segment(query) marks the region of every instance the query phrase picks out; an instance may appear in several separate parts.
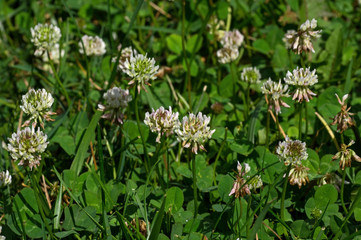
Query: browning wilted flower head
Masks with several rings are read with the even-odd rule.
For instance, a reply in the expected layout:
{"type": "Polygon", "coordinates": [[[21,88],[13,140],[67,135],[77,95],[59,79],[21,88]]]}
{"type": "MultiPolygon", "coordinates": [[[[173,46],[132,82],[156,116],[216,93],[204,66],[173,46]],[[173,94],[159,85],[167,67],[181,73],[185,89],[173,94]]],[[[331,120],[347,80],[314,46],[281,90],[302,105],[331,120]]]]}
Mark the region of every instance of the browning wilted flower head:
{"type": "MultiPolygon", "coordinates": [[[[132,47],[127,47],[123,49],[122,49],[118,64],[117,69],[120,71],[125,71],[125,67],[124,64],[128,58],[128,60],[129,60],[133,51],[136,53],[136,50],[133,50],[132,47]]],[[[112,62],[116,62],[117,57],[114,57],[112,60],[112,62]]]]}
{"type": "Polygon", "coordinates": [[[149,126],[150,130],[153,132],[158,132],[158,136],[157,137],[156,142],[160,143],[160,138],[164,133],[167,137],[180,127],[180,122],[178,118],[179,113],[178,112],[174,113],[173,114],[172,109],[169,105],[169,110],[164,109],[164,107],[161,107],[155,111],[152,108],[152,112],[150,115],[148,111],[145,115],[145,118],[144,123],[149,126]]]}
{"type": "MultiPolygon", "coordinates": [[[[334,185],[337,190],[339,191],[342,183],[342,178],[339,176],[334,172],[329,172],[331,173],[327,173],[323,176],[320,179],[319,185],[321,186],[323,185],[330,184],[334,185]]],[[[345,180],[345,184],[350,182],[346,181],[345,180]]]]}
{"type": "Polygon", "coordinates": [[[318,82],[318,77],[316,73],[316,70],[310,71],[310,68],[302,69],[304,68],[298,68],[294,69],[292,73],[288,71],[284,80],[287,84],[295,86],[296,88],[295,92],[293,94],[293,100],[297,99],[299,103],[300,102],[301,102],[305,99],[308,103],[312,96],[316,96],[317,95],[308,88],[312,86],[318,82]]]}
{"type": "Polygon", "coordinates": [[[220,114],[223,110],[224,107],[222,103],[218,102],[216,102],[212,104],[211,107],[212,111],[216,114],[220,114]]]}
{"type": "Polygon", "coordinates": [[[88,56],[94,55],[96,56],[100,56],[105,54],[106,52],[106,45],[104,41],[99,37],[97,36],[93,37],[93,36],[84,35],[83,37],[82,35],[82,41],[79,41],[78,45],[79,47],[79,51],[81,54],[85,54],[84,53],[88,56]],[[84,43],[84,47],[83,49],[83,45],[84,43]],[[85,52],[84,50],[85,48],[85,52]]]}
{"type": "Polygon", "coordinates": [[[9,143],[3,146],[10,154],[15,161],[19,161],[18,165],[29,166],[31,169],[40,165],[41,155],[46,149],[48,144],[47,139],[47,135],[40,130],[40,127],[36,132],[34,127],[31,128],[27,127],[22,130],[12,134],[11,138],[8,138],[9,143]]]}
{"type": "Polygon", "coordinates": [[[346,98],[347,99],[349,94],[343,95],[342,102],[337,94],[335,94],[341,107],[341,111],[335,116],[331,125],[336,125],[337,123],[337,130],[341,133],[349,128],[349,127],[354,126],[355,126],[355,122],[351,116],[355,114],[353,113],[348,112],[350,111],[351,107],[347,108],[346,98]]]}
{"type": "Polygon", "coordinates": [[[8,170],[1,172],[0,173],[0,188],[5,187],[11,184],[12,180],[12,179],[11,175],[10,175],[8,170]]]}
{"type": "Polygon", "coordinates": [[[216,40],[219,40],[223,38],[225,31],[219,29],[223,29],[225,26],[225,24],[223,20],[219,20],[216,16],[212,15],[207,25],[207,29],[209,30],[209,34],[214,35],[216,40]]]}
{"type": "Polygon", "coordinates": [[[241,75],[241,80],[247,82],[251,84],[255,83],[259,83],[261,78],[261,75],[259,71],[256,67],[247,67],[243,69],[241,75]]]}
{"type": "Polygon", "coordinates": [[[224,48],[229,48],[233,49],[234,48],[238,49],[242,44],[244,40],[244,36],[237,30],[232,30],[234,31],[227,31],[225,32],[223,37],[220,41],[224,48]]]}
{"type": "Polygon", "coordinates": [[[352,139],[351,141],[348,145],[344,144],[341,144],[340,151],[335,154],[332,159],[337,160],[335,159],[340,159],[340,163],[339,164],[341,169],[344,170],[345,166],[349,166],[350,168],[352,160],[354,160],[358,162],[361,162],[361,158],[351,149],[348,148],[355,143],[354,142],[352,139]]]}
{"type": "Polygon", "coordinates": [[[130,58],[125,60],[124,67],[124,69],[122,69],[126,74],[132,78],[128,85],[132,85],[136,83],[138,88],[138,92],[139,94],[142,87],[145,90],[145,85],[151,85],[148,80],[152,80],[156,79],[156,75],[158,72],[159,66],[155,66],[155,62],[154,58],[148,58],[147,55],[138,54],[135,50],[131,54],[130,58]]]}
{"type": "Polygon", "coordinates": [[[239,53],[238,48],[222,48],[217,51],[217,53],[218,61],[223,64],[225,64],[233,61],[237,59],[239,55],[239,53]]]}
{"type": "Polygon", "coordinates": [[[128,104],[132,99],[132,97],[129,93],[129,90],[124,90],[120,88],[116,87],[112,87],[114,88],[110,89],[105,93],[104,93],[103,97],[106,101],[106,105],[98,104],[98,110],[108,112],[101,117],[103,118],[111,120],[112,120],[112,123],[116,122],[122,124],[124,115],[123,114],[124,110],[127,108],[128,104]]]}
{"type": "Polygon", "coordinates": [[[233,187],[229,195],[230,196],[234,194],[236,199],[237,198],[242,197],[246,195],[250,195],[251,194],[249,185],[248,184],[244,184],[246,183],[246,178],[245,180],[244,175],[248,173],[250,170],[250,166],[246,163],[244,163],[244,169],[242,166],[238,161],[237,167],[238,173],[236,176],[236,180],[234,182],[233,187]]]}
{"type": "Polygon", "coordinates": [[[289,175],[289,180],[291,185],[295,185],[297,184],[300,189],[302,185],[306,185],[308,181],[309,183],[308,174],[309,168],[306,167],[301,164],[293,164],[290,170],[289,175]]]}
{"type": "Polygon", "coordinates": [[[199,148],[206,151],[203,144],[207,139],[210,139],[215,130],[210,130],[210,127],[208,125],[210,122],[210,118],[200,112],[199,112],[197,116],[191,113],[187,116],[183,117],[180,129],[175,130],[178,136],[178,140],[182,142],[183,147],[188,148],[192,145],[192,152],[196,154],[199,148]]]}
{"type": "Polygon", "coordinates": [[[267,98],[268,99],[269,109],[275,108],[275,112],[277,115],[282,112],[281,111],[281,106],[289,108],[290,106],[284,102],[283,102],[281,98],[284,97],[289,97],[288,90],[288,85],[282,85],[281,80],[279,80],[279,83],[274,82],[270,79],[264,83],[262,87],[261,86],[262,93],[266,95],[266,97],[269,95],[270,99],[267,98]]]}
{"type": "Polygon", "coordinates": [[[58,43],[61,37],[61,33],[59,28],[58,27],[51,24],[38,24],[33,28],[31,28],[31,33],[32,37],[31,42],[33,42],[36,48],[35,55],[38,56],[42,55],[45,51],[51,50],[54,46],[54,45],[58,43]]]}
{"type": "Polygon", "coordinates": [[[298,140],[291,140],[287,135],[285,141],[279,143],[279,145],[276,150],[277,155],[278,154],[281,161],[284,161],[285,166],[287,166],[291,164],[294,165],[300,165],[302,160],[306,160],[308,158],[308,154],[306,150],[306,143],[302,142],[298,140]]]}
{"type": "Polygon", "coordinates": [[[294,30],[288,30],[283,40],[286,44],[286,47],[292,50],[296,53],[299,54],[303,52],[310,52],[310,51],[314,52],[312,41],[313,41],[320,37],[321,30],[314,30],[317,26],[317,20],[313,19],[310,21],[308,20],[300,26],[300,28],[297,32],[294,30]]]}
{"type": "Polygon", "coordinates": [[[22,96],[21,104],[20,108],[22,109],[25,114],[30,115],[30,119],[23,124],[26,126],[33,120],[34,120],[33,126],[35,127],[38,121],[39,121],[42,127],[44,127],[43,122],[43,118],[47,121],[55,121],[49,116],[57,114],[55,112],[51,112],[50,109],[54,101],[53,96],[44,89],[37,89],[39,90],[30,89],[26,94],[22,96]]]}

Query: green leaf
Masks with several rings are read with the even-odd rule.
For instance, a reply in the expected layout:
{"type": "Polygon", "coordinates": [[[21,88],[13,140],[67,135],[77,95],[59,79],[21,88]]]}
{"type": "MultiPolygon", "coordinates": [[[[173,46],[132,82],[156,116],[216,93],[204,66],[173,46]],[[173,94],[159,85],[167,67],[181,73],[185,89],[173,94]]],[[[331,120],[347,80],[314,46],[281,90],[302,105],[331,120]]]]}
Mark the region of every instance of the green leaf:
{"type": "Polygon", "coordinates": [[[163,199],[162,204],[158,212],[157,212],[153,222],[152,225],[151,231],[149,236],[148,240],[157,240],[159,235],[160,230],[161,228],[164,215],[165,211],[166,199],[167,198],[166,195],[163,199]]]}
{"type": "Polygon", "coordinates": [[[182,39],[180,35],[174,34],[172,34],[166,37],[166,41],[168,49],[178,55],[180,55],[182,52],[182,39]]]}
{"type": "Polygon", "coordinates": [[[271,48],[266,40],[262,39],[258,39],[253,42],[253,46],[255,49],[256,50],[266,55],[271,51],[271,48]]]}
{"type": "Polygon", "coordinates": [[[327,184],[318,188],[315,193],[315,200],[317,203],[318,204],[322,205],[327,205],[328,201],[331,204],[335,202],[338,198],[338,193],[334,186],[329,184],[327,184]]]}
{"type": "Polygon", "coordinates": [[[190,53],[193,53],[193,49],[196,54],[200,49],[202,45],[203,41],[203,37],[198,35],[193,35],[188,39],[185,48],[186,46],[186,50],[190,53]]]}
{"type": "Polygon", "coordinates": [[[177,187],[172,187],[166,191],[166,196],[167,196],[165,204],[165,209],[170,212],[173,213],[177,212],[182,206],[184,201],[184,198],[183,193],[181,189],[177,187]]]}
{"type": "Polygon", "coordinates": [[[227,175],[218,175],[217,178],[218,182],[219,180],[218,187],[218,191],[221,198],[224,202],[228,202],[230,199],[229,193],[230,193],[233,186],[234,180],[231,176],[227,175]]]}
{"type": "Polygon", "coordinates": [[[303,220],[295,220],[291,225],[291,229],[292,227],[293,232],[297,237],[302,238],[307,238],[311,232],[310,229],[309,225],[303,220]]]}
{"type": "Polygon", "coordinates": [[[96,126],[100,119],[103,112],[97,111],[94,115],[83,137],[72,164],[70,168],[70,169],[75,171],[78,176],[83,166],[84,161],[90,144],[90,141],[95,138],[95,130],[96,126]]]}

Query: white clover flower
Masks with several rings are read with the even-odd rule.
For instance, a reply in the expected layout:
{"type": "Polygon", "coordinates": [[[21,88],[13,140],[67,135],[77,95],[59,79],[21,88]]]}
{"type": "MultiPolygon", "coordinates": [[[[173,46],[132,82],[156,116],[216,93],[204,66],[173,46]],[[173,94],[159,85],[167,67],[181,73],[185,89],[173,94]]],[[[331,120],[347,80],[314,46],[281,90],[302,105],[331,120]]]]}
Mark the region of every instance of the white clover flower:
{"type": "Polygon", "coordinates": [[[30,119],[24,123],[24,126],[27,126],[30,122],[30,121],[34,120],[34,125],[35,127],[38,120],[43,128],[43,118],[47,121],[55,121],[49,116],[57,114],[55,113],[50,111],[50,109],[54,101],[53,97],[52,97],[51,93],[49,93],[44,89],[37,89],[39,90],[30,89],[26,94],[22,96],[21,104],[20,108],[22,109],[24,113],[30,115],[30,119]]]}
{"type": "Polygon", "coordinates": [[[285,141],[279,143],[279,145],[276,150],[276,152],[278,155],[281,161],[284,161],[285,166],[287,166],[291,164],[294,165],[300,165],[302,160],[306,160],[308,157],[308,155],[306,147],[306,143],[302,142],[298,140],[291,140],[287,135],[285,141]]]}
{"type": "MultiPolygon", "coordinates": [[[[60,56],[63,57],[65,52],[63,48],[60,52],[59,47],[60,47],[59,44],[55,44],[49,51],[50,58],[54,63],[58,64],[60,60],[60,56]]],[[[42,56],[43,63],[44,62],[49,62],[49,58],[47,53],[44,53],[42,56]]]]}
{"type": "Polygon", "coordinates": [[[244,36],[237,30],[232,30],[234,31],[227,31],[225,32],[223,37],[220,42],[224,48],[232,48],[230,49],[236,48],[238,49],[242,44],[244,40],[244,36]]]}
{"type": "Polygon", "coordinates": [[[210,130],[210,127],[208,125],[210,122],[210,118],[200,112],[199,112],[197,116],[191,113],[187,116],[183,117],[182,122],[180,129],[177,129],[176,132],[178,136],[178,140],[182,142],[183,147],[188,148],[192,145],[192,152],[196,154],[199,148],[206,151],[203,144],[207,139],[210,139],[215,130],[210,130]]]}
{"type": "Polygon", "coordinates": [[[36,132],[34,127],[31,128],[27,127],[22,130],[12,134],[11,138],[8,138],[9,143],[3,147],[9,152],[11,156],[15,161],[19,161],[18,165],[29,166],[31,169],[40,165],[41,155],[46,149],[49,142],[47,142],[47,135],[40,130],[40,127],[36,132]]]}
{"type": "Polygon", "coordinates": [[[123,114],[124,110],[127,108],[128,104],[132,99],[132,97],[129,93],[129,90],[124,90],[120,88],[116,87],[112,87],[114,88],[108,90],[103,96],[106,101],[106,105],[98,104],[98,109],[101,111],[109,112],[102,116],[102,118],[111,119],[113,124],[115,122],[122,124],[123,122],[124,115],[123,114]]]}
{"type": "Polygon", "coordinates": [[[250,190],[259,188],[263,186],[263,182],[260,175],[257,175],[255,176],[249,180],[248,185],[250,190]]]}
{"type": "Polygon", "coordinates": [[[241,80],[247,82],[251,84],[255,83],[259,83],[261,78],[261,75],[259,71],[256,67],[247,67],[243,69],[241,75],[241,80]]]}
{"type": "Polygon", "coordinates": [[[163,134],[166,134],[167,137],[180,127],[180,122],[178,118],[179,113],[178,112],[174,113],[173,114],[172,109],[169,105],[169,110],[164,109],[164,107],[161,107],[155,111],[152,108],[152,112],[150,115],[148,111],[145,115],[145,118],[144,123],[149,126],[150,130],[153,132],[158,132],[158,136],[157,137],[156,142],[160,143],[160,139],[163,134]]]}
{"type": "Polygon", "coordinates": [[[284,80],[287,84],[295,86],[296,88],[295,92],[293,94],[293,100],[297,99],[299,103],[300,101],[301,103],[304,99],[308,102],[312,97],[317,95],[308,88],[312,86],[318,82],[318,77],[316,73],[316,70],[310,71],[310,68],[302,69],[304,68],[298,68],[294,69],[292,73],[288,71],[284,80]]]}
{"type": "Polygon", "coordinates": [[[31,33],[32,37],[31,42],[33,42],[36,48],[35,55],[38,56],[42,55],[45,51],[49,50],[50,51],[53,47],[54,45],[58,43],[61,37],[61,33],[59,28],[58,27],[51,24],[38,24],[33,28],[31,28],[31,33]]]}
{"type": "Polygon", "coordinates": [[[222,48],[217,51],[218,62],[225,64],[233,61],[237,59],[239,55],[239,53],[238,48],[222,48]]]}
{"type": "Polygon", "coordinates": [[[308,173],[309,169],[301,164],[293,164],[291,168],[289,174],[289,180],[291,185],[295,185],[297,184],[300,189],[303,186],[301,185],[306,185],[309,181],[308,177],[308,173]]]}
{"type": "Polygon", "coordinates": [[[132,78],[128,85],[137,84],[138,91],[140,94],[140,90],[142,87],[145,91],[145,85],[150,85],[149,80],[153,80],[156,79],[156,75],[158,72],[159,66],[155,66],[155,62],[154,58],[148,58],[147,55],[138,54],[135,50],[131,54],[130,58],[125,60],[123,72],[125,72],[128,76],[132,78]]]}
{"type": "MultiPolygon", "coordinates": [[[[127,47],[123,49],[122,49],[118,64],[117,69],[124,72],[125,70],[125,68],[124,63],[125,63],[128,58],[129,60],[133,51],[136,53],[136,50],[133,50],[132,47],[127,47]]],[[[112,62],[116,62],[117,57],[114,57],[112,60],[112,62]]]]}
{"type": "Polygon", "coordinates": [[[270,78],[269,80],[265,82],[261,88],[263,94],[267,95],[266,96],[270,95],[269,103],[269,109],[275,108],[275,112],[277,115],[282,112],[281,111],[281,106],[289,108],[290,106],[284,102],[282,101],[281,97],[289,97],[288,90],[288,85],[283,85],[281,84],[281,80],[279,80],[279,83],[273,82],[270,78]]]}
{"type": "Polygon", "coordinates": [[[344,144],[341,144],[340,151],[335,154],[332,158],[333,160],[340,159],[339,165],[342,170],[344,170],[345,166],[346,166],[350,167],[351,165],[352,160],[354,160],[358,162],[361,162],[361,158],[351,149],[349,147],[354,144],[354,142],[352,139],[348,145],[344,144]]]}
{"type": "Polygon", "coordinates": [[[99,37],[98,36],[92,37],[93,36],[84,35],[82,38],[82,42],[81,40],[78,44],[79,48],[79,52],[82,54],[84,54],[84,53],[88,56],[94,55],[96,56],[100,56],[105,54],[106,52],[106,45],[104,41],[99,37]],[[84,45],[85,51],[84,51],[83,46],[84,43],[84,45]]]}
{"type": "MultiPolygon", "coordinates": [[[[12,176],[10,175],[8,170],[5,171],[7,172],[3,171],[5,172],[0,172],[0,188],[10,185],[12,181],[12,176]]],[[[0,232],[1,234],[1,230],[0,232]]]]}
{"type": "Polygon", "coordinates": [[[317,27],[317,20],[313,19],[310,21],[308,20],[300,26],[300,28],[297,33],[295,30],[288,30],[283,39],[283,40],[286,44],[286,47],[293,50],[294,52],[298,54],[302,53],[302,51],[308,52],[313,51],[311,52],[315,52],[313,46],[312,41],[315,40],[320,37],[320,34],[321,30],[315,31],[317,30],[313,30],[317,27]]]}

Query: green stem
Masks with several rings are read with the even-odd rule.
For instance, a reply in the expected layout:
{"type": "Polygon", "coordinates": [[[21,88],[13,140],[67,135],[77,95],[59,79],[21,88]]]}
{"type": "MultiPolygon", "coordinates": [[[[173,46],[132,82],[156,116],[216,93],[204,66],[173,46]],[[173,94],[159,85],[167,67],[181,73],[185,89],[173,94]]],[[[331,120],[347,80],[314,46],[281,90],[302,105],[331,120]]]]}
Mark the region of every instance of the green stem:
{"type": "Polygon", "coordinates": [[[342,207],[345,213],[347,214],[348,212],[344,202],[344,187],[346,172],[346,170],[342,170],[342,180],[340,192],[341,201],[342,207]]]}
{"type": "Polygon", "coordinates": [[[188,101],[190,106],[192,106],[191,97],[191,81],[190,68],[190,64],[188,59],[187,56],[185,44],[185,9],[186,1],[184,0],[182,0],[182,25],[181,29],[182,39],[182,47],[183,55],[185,62],[187,70],[186,76],[186,85],[188,92],[188,101]]]}
{"type": "Polygon", "coordinates": [[[136,118],[138,129],[143,146],[143,150],[145,157],[145,168],[147,173],[149,173],[149,158],[145,142],[142,131],[141,131],[139,115],[138,103],[139,97],[138,91],[138,87],[136,84],[135,89],[135,110],[136,118]]]}
{"type": "Polygon", "coordinates": [[[226,126],[225,131],[224,140],[222,142],[215,159],[213,170],[213,175],[214,185],[217,186],[216,179],[216,169],[218,160],[225,144],[227,139],[227,135],[228,129],[226,126]]]}
{"type": "MultiPolygon", "coordinates": [[[[284,214],[285,207],[284,205],[285,199],[287,188],[289,172],[290,172],[292,164],[290,164],[287,169],[286,174],[284,181],[282,193],[281,204],[280,212],[280,216],[282,221],[285,221],[284,214]]],[[[288,234],[286,228],[284,228],[285,232],[285,235],[288,240],[288,234]]]]}
{"type": "Polygon", "coordinates": [[[305,128],[305,140],[307,140],[308,128],[308,113],[307,106],[307,102],[304,103],[305,111],[305,125],[306,123],[305,128]]]}
{"type": "Polygon", "coordinates": [[[299,140],[303,139],[302,138],[302,103],[300,103],[299,108],[299,127],[298,125],[299,133],[299,140]]]}
{"type": "Polygon", "coordinates": [[[278,115],[277,113],[275,117],[276,118],[276,122],[277,132],[277,140],[280,139],[280,131],[281,133],[280,129],[280,125],[278,115]]]}
{"type": "Polygon", "coordinates": [[[269,146],[269,140],[270,124],[270,115],[269,111],[267,111],[267,115],[266,130],[266,147],[268,150],[269,146]]]}
{"type": "Polygon", "coordinates": [[[71,102],[67,92],[58,75],[52,60],[50,57],[49,51],[47,51],[47,53],[50,65],[53,72],[55,78],[59,85],[61,89],[61,91],[64,95],[68,104],[69,107],[71,104],[71,102]]]}
{"type": "Polygon", "coordinates": [[[196,173],[196,161],[194,157],[192,160],[192,167],[193,181],[193,185],[194,201],[194,219],[195,219],[198,213],[198,204],[197,193],[196,176],[197,178],[196,173]]]}
{"type": "MultiPolygon", "coordinates": [[[[249,219],[250,217],[250,211],[251,213],[250,209],[252,198],[251,196],[248,196],[248,201],[247,208],[246,219],[249,219]]],[[[251,226],[250,225],[251,222],[249,221],[245,224],[247,225],[246,228],[246,235],[248,239],[249,236],[249,231],[251,226]]]]}

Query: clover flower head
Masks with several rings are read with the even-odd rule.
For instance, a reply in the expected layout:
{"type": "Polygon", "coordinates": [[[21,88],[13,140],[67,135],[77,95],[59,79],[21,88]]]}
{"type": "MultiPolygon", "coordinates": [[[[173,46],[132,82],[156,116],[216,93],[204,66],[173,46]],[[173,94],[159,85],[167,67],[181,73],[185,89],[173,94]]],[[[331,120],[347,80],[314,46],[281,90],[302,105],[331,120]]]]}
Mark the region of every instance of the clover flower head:
{"type": "Polygon", "coordinates": [[[35,55],[38,56],[42,55],[44,51],[50,50],[52,49],[54,45],[58,43],[61,37],[61,32],[59,28],[58,27],[51,24],[38,24],[33,28],[31,28],[31,33],[32,37],[31,40],[37,49],[36,48],[35,55]]]}
{"type": "Polygon", "coordinates": [[[332,121],[331,125],[336,125],[337,123],[337,130],[341,133],[346,130],[350,127],[355,126],[355,122],[352,116],[354,113],[349,112],[351,108],[350,106],[348,109],[346,101],[347,97],[348,99],[348,94],[344,95],[341,101],[338,95],[336,94],[335,94],[341,107],[341,111],[333,118],[333,123],[332,121]]]}
{"type": "Polygon", "coordinates": [[[309,51],[315,52],[313,46],[312,41],[313,41],[320,37],[321,30],[314,30],[317,26],[317,20],[313,19],[310,21],[308,20],[300,26],[300,28],[297,32],[294,30],[288,30],[283,39],[283,40],[286,44],[286,47],[290,49],[296,53],[299,54],[303,52],[311,52],[309,51]]]}
{"type": "Polygon", "coordinates": [[[155,62],[154,58],[148,58],[147,55],[138,54],[135,50],[131,54],[130,58],[125,60],[123,72],[125,72],[128,76],[132,78],[132,79],[129,83],[129,85],[133,85],[133,84],[137,83],[138,89],[139,94],[141,89],[141,88],[145,90],[145,85],[151,85],[148,80],[152,80],[156,79],[156,75],[158,72],[159,66],[155,66],[155,62]]]}
{"type": "Polygon", "coordinates": [[[21,104],[20,108],[22,109],[25,114],[30,115],[30,119],[24,123],[24,127],[25,126],[29,125],[30,121],[34,120],[34,126],[36,126],[38,120],[43,128],[43,118],[47,121],[55,121],[49,116],[57,114],[55,113],[50,111],[50,109],[54,101],[53,97],[52,97],[51,93],[49,93],[44,89],[37,89],[39,90],[30,89],[26,94],[22,96],[21,104]]]}
{"type": "Polygon", "coordinates": [[[172,109],[169,105],[169,110],[164,109],[164,107],[161,107],[155,111],[152,108],[152,113],[146,112],[145,117],[144,123],[149,126],[150,130],[153,132],[158,132],[158,136],[157,137],[156,142],[160,143],[160,139],[163,134],[164,134],[168,137],[169,135],[173,134],[174,131],[180,127],[180,122],[178,118],[179,113],[178,112],[174,113],[173,114],[172,109]]]}
{"type": "Polygon", "coordinates": [[[259,188],[263,186],[263,182],[260,175],[255,175],[257,176],[252,177],[249,181],[248,183],[249,187],[250,190],[259,188]]]}
{"type": "Polygon", "coordinates": [[[202,144],[208,139],[210,139],[215,130],[210,130],[210,127],[208,125],[210,122],[210,118],[200,112],[199,112],[197,116],[191,113],[187,116],[183,117],[182,122],[180,128],[176,130],[178,136],[178,140],[182,142],[183,147],[188,148],[192,145],[192,152],[196,154],[199,148],[202,150],[207,151],[202,144]]]}
{"type": "Polygon", "coordinates": [[[228,31],[224,32],[224,35],[220,42],[224,48],[228,48],[232,49],[236,48],[237,49],[241,46],[244,40],[244,36],[237,30],[232,30],[234,31],[228,31]]]}
{"type": "Polygon", "coordinates": [[[238,48],[222,48],[217,51],[218,62],[224,64],[231,62],[237,59],[239,55],[239,52],[238,48]]]}
{"type": "Polygon", "coordinates": [[[1,172],[0,173],[0,188],[10,185],[12,181],[12,179],[11,175],[10,175],[8,170],[5,171],[1,172]]]}
{"type": "Polygon", "coordinates": [[[93,37],[93,36],[84,35],[83,37],[82,35],[82,41],[79,41],[78,45],[79,47],[79,51],[81,54],[85,54],[84,53],[88,56],[94,55],[97,56],[101,56],[105,54],[106,52],[106,46],[105,42],[101,38],[97,36],[93,37]],[[84,43],[84,47],[83,49],[83,45],[84,43]],[[85,48],[85,52],[84,50],[85,48]]]}
{"type": "Polygon", "coordinates": [[[242,197],[246,195],[250,195],[251,194],[250,190],[250,186],[248,184],[244,184],[246,183],[246,178],[245,180],[244,175],[248,173],[250,170],[250,166],[246,163],[244,163],[244,166],[241,165],[238,160],[237,167],[238,173],[234,182],[233,186],[229,195],[230,196],[234,194],[236,199],[237,198],[242,197]]]}
{"type": "Polygon", "coordinates": [[[220,114],[223,110],[224,107],[222,103],[218,102],[216,102],[212,104],[211,107],[212,111],[216,114],[220,114]]]}
{"type": "Polygon", "coordinates": [[[48,144],[47,139],[47,135],[40,130],[40,127],[36,132],[34,126],[31,128],[27,127],[17,132],[12,134],[11,138],[8,138],[9,143],[3,147],[9,152],[14,161],[19,161],[18,165],[29,166],[31,169],[40,165],[41,158],[41,154],[45,151],[48,144]]]}
{"type": "Polygon", "coordinates": [[[101,111],[107,112],[106,114],[102,115],[102,118],[112,120],[112,123],[116,122],[117,123],[122,124],[124,116],[123,112],[127,108],[128,104],[132,99],[132,97],[129,93],[129,90],[124,90],[120,88],[116,87],[112,87],[114,88],[110,89],[105,93],[104,93],[103,97],[106,101],[106,105],[98,104],[98,109],[101,111]]]}
{"type": "MultiPolygon", "coordinates": [[[[60,47],[58,43],[54,45],[49,51],[50,58],[54,63],[59,64],[60,56],[63,57],[65,52],[63,48],[61,51],[59,49],[60,47]]],[[[44,62],[49,62],[49,58],[47,53],[44,53],[42,56],[43,63],[44,62]]]]}
{"type": "Polygon", "coordinates": [[[293,164],[290,170],[289,175],[289,180],[291,185],[295,185],[297,184],[300,189],[303,186],[301,185],[306,185],[309,181],[308,177],[308,173],[309,169],[301,164],[293,164]]]}
{"type": "Polygon", "coordinates": [[[243,69],[241,75],[241,80],[247,82],[251,84],[255,83],[259,83],[261,78],[261,75],[259,71],[256,67],[247,67],[243,69]]]}
{"type": "Polygon", "coordinates": [[[285,141],[279,143],[279,145],[276,150],[276,152],[278,155],[281,161],[284,161],[285,166],[287,166],[291,164],[294,165],[300,165],[302,160],[306,160],[308,157],[308,155],[306,147],[306,143],[302,142],[298,140],[291,140],[287,135],[285,141]]]}
{"type": "Polygon", "coordinates": [[[214,35],[216,40],[219,40],[223,38],[225,31],[219,29],[221,29],[225,27],[225,24],[223,20],[219,20],[216,16],[212,15],[207,25],[207,29],[209,30],[209,34],[214,35]]]}
{"type": "MultiPolygon", "coordinates": [[[[122,48],[117,68],[120,71],[125,71],[125,68],[124,64],[127,59],[130,59],[131,55],[133,51],[136,52],[136,50],[133,50],[132,47],[127,47],[123,49],[122,48]]],[[[114,57],[112,60],[112,62],[116,62],[117,57],[114,57]]]]}
{"type": "Polygon", "coordinates": [[[340,151],[335,154],[332,158],[333,160],[340,159],[340,163],[339,164],[341,169],[344,170],[345,166],[349,166],[350,168],[352,160],[354,160],[358,162],[361,162],[361,158],[351,149],[348,148],[355,143],[354,142],[352,139],[351,141],[348,145],[344,144],[341,144],[340,151]]]}
{"type": "MultiPolygon", "coordinates": [[[[342,178],[335,173],[334,172],[331,172],[327,173],[323,176],[320,178],[319,185],[320,186],[328,184],[330,184],[334,185],[336,189],[340,190],[340,187],[342,183],[342,178]]],[[[350,183],[347,181],[345,181],[345,183],[350,183]]]]}
{"type": "Polygon", "coordinates": [[[282,85],[281,80],[277,83],[273,81],[269,78],[263,85],[261,88],[262,92],[262,93],[266,95],[266,97],[270,96],[270,99],[267,98],[269,107],[269,109],[275,108],[275,112],[277,115],[282,112],[281,111],[281,106],[289,108],[290,106],[280,99],[283,97],[289,97],[288,90],[288,85],[282,85]]]}
{"type": "Polygon", "coordinates": [[[294,93],[293,94],[293,100],[297,99],[299,101],[297,102],[301,102],[305,99],[308,102],[312,97],[317,95],[308,88],[312,86],[318,82],[318,77],[316,73],[316,70],[310,71],[310,68],[298,68],[298,67],[292,71],[292,73],[288,71],[284,80],[288,85],[292,85],[296,87],[296,89],[294,93]]]}

